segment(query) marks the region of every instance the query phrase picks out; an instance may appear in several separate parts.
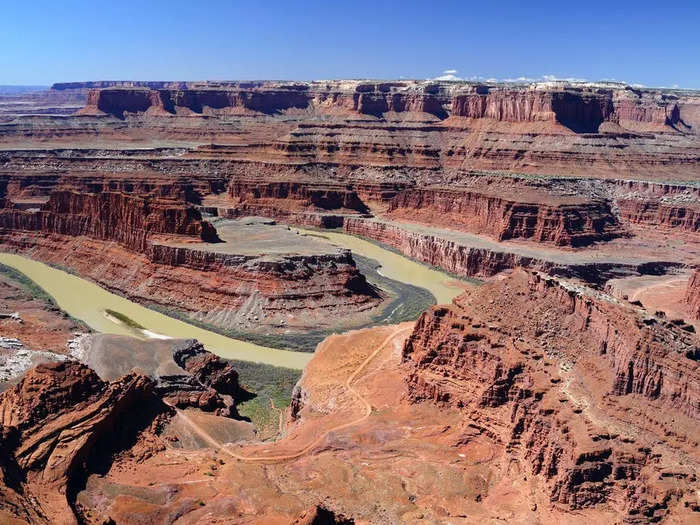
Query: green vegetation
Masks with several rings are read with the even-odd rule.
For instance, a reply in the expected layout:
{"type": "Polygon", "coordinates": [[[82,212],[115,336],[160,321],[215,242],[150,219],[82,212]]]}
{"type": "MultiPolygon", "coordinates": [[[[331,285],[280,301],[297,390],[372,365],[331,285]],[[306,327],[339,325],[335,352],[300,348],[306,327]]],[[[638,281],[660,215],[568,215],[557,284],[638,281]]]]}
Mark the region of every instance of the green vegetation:
{"type": "Polygon", "coordinates": [[[264,364],[237,360],[230,360],[232,364],[238,372],[241,386],[248,392],[257,396],[238,405],[238,410],[241,415],[249,418],[255,426],[261,439],[269,439],[274,437],[278,434],[280,413],[290,406],[293,387],[301,377],[301,371],[264,364]]]}
{"type": "Polygon", "coordinates": [[[54,308],[59,308],[53,297],[42,288],[24,274],[10,267],[0,263],[0,275],[10,280],[10,285],[11,284],[22,290],[30,295],[32,299],[39,300],[46,303],[54,308]]]}
{"type": "Polygon", "coordinates": [[[129,327],[139,330],[143,330],[146,328],[141,325],[124,314],[120,312],[106,308],[105,312],[109,315],[117,319],[124,324],[129,327]]]}
{"type": "Polygon", "coordinates": [[[43,302],[50,308],[61,312],[63,316],[69,319],[74,323],[79,326],[82,331],[87,332],[92,332],[91,328],[81,320],[73,317],[61,310],[54,298],[32,280],[24,274],[17,270],[4,264],[0,264],[0,277],[5,278],[8,283],[26,293],[33,299],[43,302]]]}

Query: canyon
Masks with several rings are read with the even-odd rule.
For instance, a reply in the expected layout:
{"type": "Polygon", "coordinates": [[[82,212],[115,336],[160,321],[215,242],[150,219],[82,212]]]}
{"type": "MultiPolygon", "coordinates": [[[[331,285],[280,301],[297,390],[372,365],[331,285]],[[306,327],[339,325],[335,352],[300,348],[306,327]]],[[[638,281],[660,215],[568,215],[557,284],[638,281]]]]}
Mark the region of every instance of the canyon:
{"type": "Polygon", "coordinates": [[[644,88],[613,82],[480,82],[425,80],[334,80],[196,82],[106,81],[58,83],[48,90],[0,96],[0,243],[3,251],[43,262],[95,283],[114,294],[203,330],[261,345],[231,360],[217,347],[143,326],[113,304],[82,320],[69,318],[27,278],[8,269],[1,276],[0,361],[12,369],[0,382],[0,520],[12,523],[581,523],[693,523],[699,521],[697,430],[700,417],[700,134],[700,91],[644,88]],[[256,350],[313,351],[295,373],[253,354],[256,350]],[[120,335],[99,332],[104,323],[120,324],[120,335]]]}

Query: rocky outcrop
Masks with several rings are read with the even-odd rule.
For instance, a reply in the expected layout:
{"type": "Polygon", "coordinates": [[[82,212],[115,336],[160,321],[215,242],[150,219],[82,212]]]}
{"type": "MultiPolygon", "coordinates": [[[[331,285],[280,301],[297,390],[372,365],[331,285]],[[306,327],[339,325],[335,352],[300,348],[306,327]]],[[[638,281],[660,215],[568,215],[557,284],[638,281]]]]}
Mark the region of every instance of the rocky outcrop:
{"type": "MultiPolygon", "coordinates": [[[[694,180],[697,174],[700,97],[694,91],[666,89],[638,89],[618,83],[563,82],[510,84],[463,82],[416,81],[238,82],[115,82],[77,83],[50,91],[55,94],[84,93],[90,84],[94,88],[79,117],[60,119],[17,118],[0,125],[0,137],[16,143],[8,165],[0,153],[0,168],[24,163],[22,157],[36,156],[47,169],[63,175],[87,169],[122,175],[137,158],[142,162],[137,172],[194,173],[188,168],[191,160],[203,178],[215,174],[231,174],[242,168],[241,162],[262,164],[265,172],[271,164],[305,170],[313,179],[331,173],[345,179],[349,171],[357,171],[365,181],[403,182],[418,169],[447,171],[450,179],[455,170],[500,170],[519,173],[644,178],[660,180],[694,180]],[[75,142],[97,134],[116,145],[109,147],[74,148],[75,142]],[[151,148],[135,148],[127,145],[146,136],[152,137],[151,148]],[[26,139],[42,139],[42,147],[26,149],[26,139]],[[380,178],[378,170],[394,170],[380,178]],[[165,146],[175,141],[181,146],[165,146]]],[[[257,176],[261,171],[251,168],[245,176],[257,176]]],[[[26,169],[37,169],[36,163],[25,163],[26,169]]]]}
{"type": "Polygon", "coordinates": [[[432,225],[478,233],[486,233],[500,240],[519,238],[529,239],[539,242],[551,242],[557,245],[580,246],[624,235],[608,205],[603,201],[589,201],[573,198],[565,199],[552,196],[539,195],[539,201],[528,199],[527,195],[517,200],[498,195],[473,191],[462,191],[446,188],[403,189],[390,203],[387,217],[428,223],[432,225]]]}
{"type": "Polygon", "coordinates": [[[235,113],[255,112],[273,114],[291,108],[305,108],[308,104],[308,100],[304,92],[286,89],[257,91],[251,90],[209,89],[161,89],[129,88],[116,87],[88,91],[86,107],[79,113],[83,115],[98,114],[108,114],[121,118],[129,114],[144,113],[151,116],[163,116],[172,114],[235,113]]]}
{"type": "Polygon", "coordinates": [[[172,348],[172,359],[185,373],[180,374],[158,375],[156,391],[167,403],[180,408],[193,407],[201,410],[215,412],[217,416],[239,418],[235,403],[245,394],[238,383],[238,373],[231,364],[204,349],[202,345],[195,340],[189,340],[174,344],[172,348]]]}
{"type": "MultiPolygon", "coordinates": [[[[697,448],[695,430],[700,414],[700,378],[696,364],[698,340],[671,323],[652,318],[595,291],[519,270],[509,277],[460,296],[453,305],[436,307],[422,315],[404,348],[404,361],[409,371],[408,381],[410,396],[416,401],[428,400],[461,409],[471,426],[505,445],[509,462],[515,459],[546,486],[550,500],[576,509],[604,504],[613,507],[630,521],[644,523],[662,519],[672,506],[688,501],[698,482],[676,458],[679,451],[697,448]]],[[[690,463],[697,466],[699,458],[693,456],[690,463]]]]}
{"type": "MultiPolygon", "coordinates": [[[[158,414],[165,414],[168,410],[153,394],[154,382],[143,375],[131,374],[111,383],[102,382],[93,371],[73,361],[40,365],[29,371],[19,384],[0,395],[0,425],[6,429],[13,429],[17,436],[9,449],[12,459],[23,474],[26,483],[30,484],[28,495],[39,515],[51,515],[62,523],[77,522],[69,506],[88,464],[94,461],[106,463],[122,444],[128,442],[132,447],[134,437],[147,431],[158,414]]],[[[142,435],[142,453],[146,454],[161,447],[156,439],[142,435]]]]}
{"type": "Polygon", "coordinates": [[[661,227],[681,232],[700,232],[700,207],[699,203],[667,202],[656,200],[622,199],[617,202],[622,220],[632,223],[655,228],[661,227]]]}
{"type": "Polygon", "coordinates": [[[6,201],[6,207],[0,210],[0,228],[7,230],[41,231],[47,234],[57,234],[73,236],[89,236],[97,239],[115,241],[132,250],[143,252],[147,249],[149,236],[156,234],[168,234],[189,236],[212,242],[217,241],[216,230],[207,222],[202,220],[198,211],[185,204],[119,193],[105,192],[95,194],[72,191],[55,191],[39,211],[19,210],[6,201]]]}
{"type": "Polygon", "coordinates": [[[685,300],[688,305],[691,318],[698,320],[700,320],[700,270],[696,269],[693,272],[688,282],[685,300]]]}

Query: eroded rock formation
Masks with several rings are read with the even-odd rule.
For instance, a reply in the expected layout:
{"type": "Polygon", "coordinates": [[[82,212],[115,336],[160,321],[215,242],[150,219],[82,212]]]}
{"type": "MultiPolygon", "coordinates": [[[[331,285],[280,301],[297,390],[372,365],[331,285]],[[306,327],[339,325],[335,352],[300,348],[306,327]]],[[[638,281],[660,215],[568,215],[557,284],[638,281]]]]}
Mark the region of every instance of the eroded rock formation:
{"type": "Polygon", "coordinates": [[[455,117],[512,122],[558,122],[577,132],[596,133],[603,122],[656,124],[660,126],[680,124],[679,98],[672,95],[656,96],[652,93],[627,89],[622,85],[611,84],[605,87],[547,84],[531,87],[502,87],[495,85],[400,82],[315,82],[311,83],[237,83],[213,85],[170,85],[155,83],[140,83],[90,86],[86,107],[82,114],[101,112],[121,117],[128,113],[174,114],[185,110],[196,113],[211,110],[245,110],[272,114],[292,108],[304,109],[311,108],[327,112],[342,111],[378,116],[387,113],[427,113],[439,118],[455,117]]]}
{"type": "Polygon", "coordinates": [[[331,249],[315,254],[292,254],[270,257],[264,253],[236,252],[235,247],[225,252],[210,251],[206,243],[219,241],[215,228],[191,206],[176,201],[109,192],[91,194],[57,189],[38,211],[21,209],[8,199],[4,200],[5,207],[0,210],[0,235],[6,247],[22,253],[29,253],[42,260],[67,266],[107,287],[138,301],[161,305],[229,328],[238,310],[246,303],[249,313],[266,318],[260,322],[274,327],[286,322],[290,312],[309,312],[307,322],[315,324],[332,313],[350,314],[375,308],[382,300],[357,269],[349,251],[331,249]]]}
{"type": "Polygon", "coordinates": [[[21,476],[12,487],[29,517],[40,517],[43,522],[48,516],[60,523],[77,523],[70,506],[85,473],[85,465],[92,462],[109,462],[113,454],[125,446],[133,447],[133,438],[140,433],[139,447],[131,448],[132,453],[151,454],[163,447],[153,434],[161,414],[166,414],[168,410],[154,394],[154,382],[143,375],[131,374],[111,383],[102,382],[92,370],[76,362],[42,364],[29,371],[19,384],[0,395],[0,426],[3,430],[2,446],[11,475],[14,468],[21,476]]]}
{"type": "Polygon", "coordinates": [[[203,346],[194,340],[174,344],[172,348],[172,360],[186,373],[158,375],[156,391],[167,403],[179,408],[194,407],[201,410],[213,412],[222,417],[239,417],[236,407],[236,403],[241,397],[243,392],[238,382],[238,373],[233,366],[215,355],[205,350],[203,346]]]}
{"type": "Polygon", "coordinates": [[[4,230],[21,230],[73,236],[86,236],[102,240],[115,241],[128,248],[140,252],[146,251],[149,237],[155,234],[168,234],[189,236],[213,243],[217,240],[216,231],[207,221],[203,221],[198,211],[185,204],[111,192],[85,193],[74,191],[54,191],[38,211],[18,209],[6,200],[0,212],[0,228],[4,230]]]}
{"type": "Polygon", "coordinates": [[[631,223],[654,227],[659,227],[676,230],[682,232],[700,232],[700,207],[695,203],[688,204],[680,203],[667,203],[656,200],[638,200],[619,200],[618,204],[622,218],[631,223]]]}
{"type": "Polygon", "coordinates": [[[428,400],[460,409],[479,431],[499,440],[514,457],[528,466],[528,474],[544,480],[551,501],[577,509],[607,504],[632,521],[648,522],[663,519],[675,507],[697,506],[692,493],[696,489],[698,461],[695,429],[700,415],[700,379],[697,366],[698,339],[672,324],[652,317],[597,292],[520,270],[510,276],[460,296],[453,305],[436,307],[424,314],[404,348],[410,395],[416,401],[428,400]],[[692,455],[689,463],[677,460],[679,453],[692,455]]]}
{"type": "Polygon", "coordinates": [[[573,198],[566,199],[550,197],[548,202],[543,202],[546,198],[540,194],[540,201],[529,200],[527,196],[518,195],[519,199],[474,191],[456,191],[447,187],[404,190],[391,200],[387,217],[425,222],[429,224],[479,233],[486,233],[500,240],[519,238],[531,239],[538,242],[551,242],[558,245],[579,246],[611,238],[623,234],[608,205],[602,201],[589,201],[573,198]]]}

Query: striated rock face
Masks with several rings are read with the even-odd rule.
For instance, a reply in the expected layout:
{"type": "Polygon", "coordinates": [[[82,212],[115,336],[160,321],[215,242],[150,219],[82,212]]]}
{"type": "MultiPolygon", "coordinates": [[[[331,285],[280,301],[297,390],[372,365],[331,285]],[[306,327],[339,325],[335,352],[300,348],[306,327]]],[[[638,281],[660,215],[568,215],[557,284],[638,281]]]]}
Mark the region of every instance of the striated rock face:
{"type": "MultiPolygon", "coordinates": [[[[629,263],[550,257],[546,253],[527,250],[522,251],[503,249],[495,243],[487,244],[474,239],[464,240],[410,230],[395,224],[372,219],[346,217],[343,224],[344,231],[378,241],[395,249],[405,255],[452,273],[463,276],[490,277],[500,272],[518,267],[523,267],[547,272],[555,275],[578,278],[593,284],[600,284],[613,276],[616,272],[631,273],[647,273],[655,270],[656,263],[629,263]]],[[[675,262],[658,263],[658,268],[681,266],[675,262]]]]}
{"type": "Polygon", "coordinates": [[[99,239],[115,241],[133,250],[142,252],[146,250],[149,236],[155,234],[170,234],[191,236],[207,241],[217,241],[216,230],[207,222],[202,220],[198,211],[184,204],[119,193],[105,192],[95,194],[72,191],[54,191],[39,212],[20,210],[13,207],[0,209],[0,228],[8,230],[20,230],[39,231],[49,234],[59,234],[73,236],[87,236],[99,239]]]}
{"type": "Polygon", "coordinates": [[[376,307],[382,300],[356,267],[350,252],[333,250],[315,255],[278,255],[225,253],[208,250],[207,242],[219,240],[215,228],[193,207],[168,200],[109,192],[95,194],[56,190],[38,212],[19,209],[6,199],[0,213],[0,236],[6,247],[42,260],[68,266],[82,275],[134,299],[190,314],[223,327],[229,327],[237,318],[237,312],[245,303],[248,317],[256,316],[269,327],[287,323],[289,314],[300,313],[306,316],[302,322],[314,325],[328,314],[353,314],[376,307]],[[113,240],[122,247],[111,245],[113,240]]]}
{"type": "Polygon", "coordinates": [[[378,171],[388,170],[380,182],[402,182],[419,174],[414,170],[429,170],[426,178],[433,178],[438,170],[492,170],[560,176],[648,178],[658,180],[697,180],[700,97],[696,91],[667,89],[638,89],[618,83],[588,83],[566,82],[510,84],[424,81],[228,82],[114,82],[73,83],[50,91],[59,96],[92,88],[86,105],[77,116],[60,119],[17,118],[0,125],[0,140],[15,145],[0,152],[0,168],[15,174],[17,164],[30,171],[42,167],[60,179],[83,170],[121,175],[132,169],[140,175],[154,171],[173,176],[198,174],[198,178],[219,177],[241,171],[253,178],[275,166],[304,170],[307,177],[316,179],[330,171],[342,178],[352,170],[365,180],[377,179],[378,171]],[[97,134],[111,146],[75,148],[75,144],[97,134]],[[42,139],[42,147],[27,149],[26,139],[42,139]],[[147,136],[151,147],[132,147],[147,136]]]}
{"type": "Polygon", "coordinates": [[[668,228],[682,232],[700,232],[700,206],[694,203],[687,204],[679,203],[667,203],[656,200],[622,199],[617,202],[622,219],[631,223],[654,227],[668,228]]]}
{"type": "Polygon", "coordinates": [[[499,240],[523,238],[541,242],[551,242],[558,245],[580,246],[622,235],[622,231],[608,205],[602,201],[587,201],[580,199],[559,199],[560,202],[528,202],[527,197],[517,200],[475,191],[462,191],[445,188],[421,188],[401,191],[390,203],[387,217],[423,222],[438,226],[491,235],[499,240]]]}
{"type": "Polygon", "coordinates": [[[298,255],[280,256],[273,259],[255,255],[235,255],[164,244],[151,244],[146,254],[140,254],[107,242],[84,237],[46,236],[39,232],[15,231],[0,231],[0,240],[6,248],[22,253],[30,253],[33,258],[69,267],[81,275],[138,302],[157,305],[187,314],[218,326],[229,327],[238,317],[239,310],[246,305],[243,315],[257,315],[261,325],[273,327],[288,322],[290,314],[313,326],[328,322],[333,316],[354,314],[375,308],[382,300],[358,270],[349,251],[316,255],[298,255]]]}
{"type": "MultiPolygon", "coordinates": [[[[94,460],[106,462],[125,439],[133,445],[133,437],[152,423],[154,416],[168,411],[153,394],[154,382],[143,375],[131,374],[111,383],[102,382],[93,371],[81,364],[71,361],[41,365],[29,371],[19,384],[0,395],[0,426],[15,430],[17,437],[8,451],[14,463],[24,474],[26,481],[32,484],[25,495],[39,515],[51,515],[62,523],[74,523],[75,519],[69,505],[86,464],[94,460]]],[[[141,451],[156,450],[161,446],[154,441],[141,451]]]]}
{"type": "Polygon", "coordinates": [[[353,113],[378,116],[388,113],[424,113],[440,119],[452,117],[512,122],[557,122],[579,133],[596,133],[603,122],[623,123],[649,123],[661,126],[678,124],[681,118],[677,97],[631,90],[622,85],[594,86],[559,84],[547,84],[524,86],[504,86],[468,83],[412,82],[341,82],[284,83],[232,83],[183,85],[160,83],[116,83],[109,85],[79,86],[91,88],[83,114],[106,113],[122,118],[127,114],[143,113],[154,115],[218,112],[255,112],[272,114],[295,108],[330,113],[353,113]]]}
{"type": "Polygon", "coordinates": [[[698,466],[696,429],[700,415],[700,374],[697,367],[698,340],[671,323],[652,318],[646,320],[643,314],[602,294],[517,269],[510,277],[487,284],[456,299],[453,305],[435,307],[422,316],[404,347],[410,397],[416,401],[427,400],[460,408],[474,427],[503,443],[512,458],[524,465],[527,472],[546,485],[550,500],[574,508],[608,505],[633,522],[652,522],[666,517],[674,505],[687,501],[697,485],[697,479],[687,473],[698,466]],[[693,451],[688,464],[677,460],[679,451],[693,451]]]}
{"type": "Polygon", "coordinates": [[[116,87],[88,91],[86,106],[80,114],[106,113],[122,118],[127,114],[144,113],[154,116],[188,113],[227,112],[247,112],[274,113],[291,108],[304,108],[309,104],[305,93],[294,90],[266,90],[262,91],[219,89],[157,89],[116,87]]]}
{"type": "Polygon", "coordinates": [[[253,180],[232,180],[229,184],[228,191],[229,195],[244,204],[255,204],[263,207],[266,202],[273,203],[283,200],[285,205],[297,209],[310,210],[316,209],[325,210],[337,210],[342,209],[361,213],[365,213],[369,210],[355,191],[341,185],[295,182],[277,182],[253,180]]]}
{"type": "Polygon", "coordinates": [[[691,275],[687,287],[685,299],[689,307],[691,318],[700,320],[700,270],[696,269],[691,275]]]}

